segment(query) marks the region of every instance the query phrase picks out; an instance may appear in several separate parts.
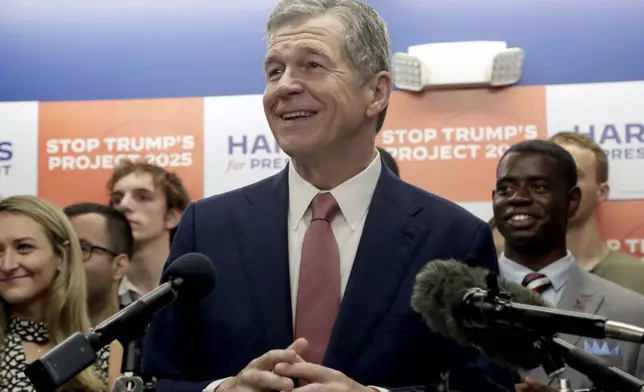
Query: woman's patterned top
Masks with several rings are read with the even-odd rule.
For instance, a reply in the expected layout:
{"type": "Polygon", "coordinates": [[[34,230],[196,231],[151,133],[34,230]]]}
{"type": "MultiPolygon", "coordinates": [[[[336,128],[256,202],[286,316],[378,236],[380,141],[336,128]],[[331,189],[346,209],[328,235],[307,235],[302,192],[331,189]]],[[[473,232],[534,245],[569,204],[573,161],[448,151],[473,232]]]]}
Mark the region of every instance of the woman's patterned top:
{"type": "MultiPolygon", "coordinates": [[[[44,344],[49,342],[49,335],[44,323],[12,318],[11,317],[8,330],[5,335],[4,342],[2,349],[0,365],[0,391],[5,392],[34,392],[35,390],[23,371],[27,364],[25,354],[22,345],[23,341],[33,342],[39,344],[44,344]]],[[[97,365],[99,378],[105,385],[107,391],[109,360],[109,347],[99,351],[97,365]]]]}

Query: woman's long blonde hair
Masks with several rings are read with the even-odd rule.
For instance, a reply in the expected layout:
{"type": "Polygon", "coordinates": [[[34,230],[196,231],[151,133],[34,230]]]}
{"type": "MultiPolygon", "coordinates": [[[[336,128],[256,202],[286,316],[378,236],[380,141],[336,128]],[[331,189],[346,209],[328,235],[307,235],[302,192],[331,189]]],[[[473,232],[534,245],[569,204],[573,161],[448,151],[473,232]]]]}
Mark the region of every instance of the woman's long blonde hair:
{"type": "MultiPolygon", "coordinates": [[[[44,229],[56,254],[62,261],[59,272],[54,280],[48,296],[48,302],[43,320],[47,326],[51,344],[55,346],[63,341],[75,332],[88,332],[90,328],[86,301],[87,297],[86,278],[79,240],[72,225],[64,213],[45,200],[34,196],[24,195],[10,197],[0,200],[0,212],[7,212],[27,216],[40,224],[44,229]]],[[[65,390],[100,391],[106,389],[94,369],[89,368],[78,375],[66,386],[65,390]]],[[[4,340],[4,331],[8,328],[10,307],[0,297],[0,345],[4,340]]]]}

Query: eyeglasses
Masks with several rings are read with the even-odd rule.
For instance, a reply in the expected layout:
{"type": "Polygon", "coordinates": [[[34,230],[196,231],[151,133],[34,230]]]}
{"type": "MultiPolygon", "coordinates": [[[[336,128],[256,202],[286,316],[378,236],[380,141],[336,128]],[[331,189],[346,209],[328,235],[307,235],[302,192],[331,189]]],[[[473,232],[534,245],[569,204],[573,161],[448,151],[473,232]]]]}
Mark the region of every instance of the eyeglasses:
{"type": "Polygon", "coordinates": [[[82,251],[84,261],[89,260],[94,252],[104,253],[114,257],[119,255],[115,252],[103,247],[91,244],[86,241],[80,241],[80,247],[82,251]]]}

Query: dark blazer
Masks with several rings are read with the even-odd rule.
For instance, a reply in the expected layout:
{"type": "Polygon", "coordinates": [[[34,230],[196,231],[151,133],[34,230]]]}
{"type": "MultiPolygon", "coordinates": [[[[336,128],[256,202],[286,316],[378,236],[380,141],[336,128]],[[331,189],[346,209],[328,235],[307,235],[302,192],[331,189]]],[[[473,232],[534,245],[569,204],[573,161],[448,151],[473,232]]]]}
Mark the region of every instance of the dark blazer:
{"type": "MultiPolygon", "coordinates": [[[[491,231],[487,224],[455,204],[403,182],[383,165],[366,220],[362,236],[340,310],[323,364],[341,371],[361,384],[392,388],[437,384],[443,371],[451,367],[452,383],[468,381],[463,390],[493,390],[481,384],[492,380],[513,391],[512,375],[496,368],[473,349],[458,347],[430,332],[410,306],[410,297],[416,274],[429,260],[451,258],[462,259],[475,254],[479,265],[499,273],[491,231]]],[[[158,378],[158,392],[199,392],[212,381],[235,375],[253,359],[272,349],[285,348],[293,342],[293,335],[290,293],[287,221],[288,207],[288,167],[281,172],[249,186],[193,203],[184,212],[172,248],[168,263],[187,252],[200,252],[211,258],[219,273],[217,286],[210,295],[198,303],[188,306],[176,303],[159,313],[151,325],[144,355],[144,371],[158,378]]]]}

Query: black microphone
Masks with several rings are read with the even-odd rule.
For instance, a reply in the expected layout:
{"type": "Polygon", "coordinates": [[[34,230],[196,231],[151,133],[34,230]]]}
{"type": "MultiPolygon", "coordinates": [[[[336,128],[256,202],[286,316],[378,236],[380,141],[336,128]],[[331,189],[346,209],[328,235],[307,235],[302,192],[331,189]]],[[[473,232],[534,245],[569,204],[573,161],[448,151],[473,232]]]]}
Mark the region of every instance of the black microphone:
{"type": "Polygon", "coordinates": [[[214,288],[217,274],[213,263],[207,256],[197,253],[188,253],[174,260],[163,273],[161,285],[103,322],[86,334],[77,332],[55,347],[41,358],[26,366],[24,372],[38,392],[53,392],[96,361],[98,351],[116,339],[124,346],[140,335],[157,312],[177,299],[181,302],[192,302],[197,301],[209,294],[214,288]]]}
{"type": "MultiPolygon", "coordinates": [[[[557,333],[564,333],[603,339],[610,338],[635,342],[644,342],[644,329],[626,324],[609,320],[601,316],[551,308],[541,297],[521,285],[505,280],[486,270],[479,267],[473,268],[453,260],[429,262],[417,276],[412,299],[412,307],[421,314],[430,328],[444,336],[464,344],[472,344],[473,337],[477,338],[474,345],[479,345],[487,354],[494,354],[502,361],[511,363],[517,359],[514,354],[518,348],[528,350],[523,353],[538,353],[529,347],[543,336],[549,337],[557,333]],[[495,330],[501,341],[489,342],[489,337],[495,330]],[[503,352],[498,349],[511,348],[512,352],[503,352]],[[514,346],[523,341],[528,347],[514,346]],[[483,329],[487,331],[476,334],[476,329],[483,329]],[[490,287],[490,283],[498,284],[498,288],[490,287]],[[506,354],[511,354],[512,358],[509,362],[506,354]],[[508,343],[508,347],[503,347],[504,342],[508,343]]],[[[538,358],[527,355],[522,362],[513,362],[526,369],[537,367],[538,358]]]]}
{"type": "Polygon", "coordinates": [[[430,262],[417,277],[418,285],[425,290],[437,290],[439,285],[444,286],[440,289],[449,289],[460,298],[460,312],[465,319],[464,321],[474,327],[483,328],[490,324],[503,324],[514,325],[545,334],[564,333],[602,339],[608,338],[644,344],[644,328],[610,320],[602,316],[558,309],[550,307],[537,295],[530,290],[522,286],[497,277],[501,291],[510,294],[507,298],[500,297],[490,301],[486,280],[490,276],[488,271],[479,267],[471,268],[455,261],[430,262]],[[454,287],[446,287],[442,280],[446,270],[455,275],[456,281],[454,287]],[[471,281],[466,281],[464,277],[468,277],[471,281]],[[456,284],[462,284],[458,288],[456,284]]]}
{"type": "MultiPolygon", "coordinates": [[[[490,289],[491,294],[497,291],[510,292],[514,294],[517,301],[536,305],[547,306],[546,302],[533,292],[517,284],[501,279],[492,279],[495,275],[488,270],[478,267],[470,267],[464,263],[453,260],[438,260],[427,263],[417,276],[411,300],[411,307],[421,315],[430,329],[444,337],[455,341],[462,345],[476,347],[497,362],[513,368],[534,369],[542,365],[544,352],[539,345],[542,337],[514,327],[499,325],[492,328],[485,328],[480,325],[472,325],[460,311],[464,296],[472,288],[490,289]]],[[[557,363],[557,369],[551,369],[555,371],[562,367],[562,363],[557,363]]]]}
{"type": "Polygon", "coordinates": [[[524,304],[501,298],[494,302],[489,302],[487,293],[480,289],[471,289],[463,297],[464,316],[467,322],[482,328],[493,323],[499,323],[518,326],[538,332],[547,334],[564,333],[602,339],[609,338],[638,343],[644,343],[644,329],[636,326],[609,320],[602,316],[577,312],[524,304]]]}

